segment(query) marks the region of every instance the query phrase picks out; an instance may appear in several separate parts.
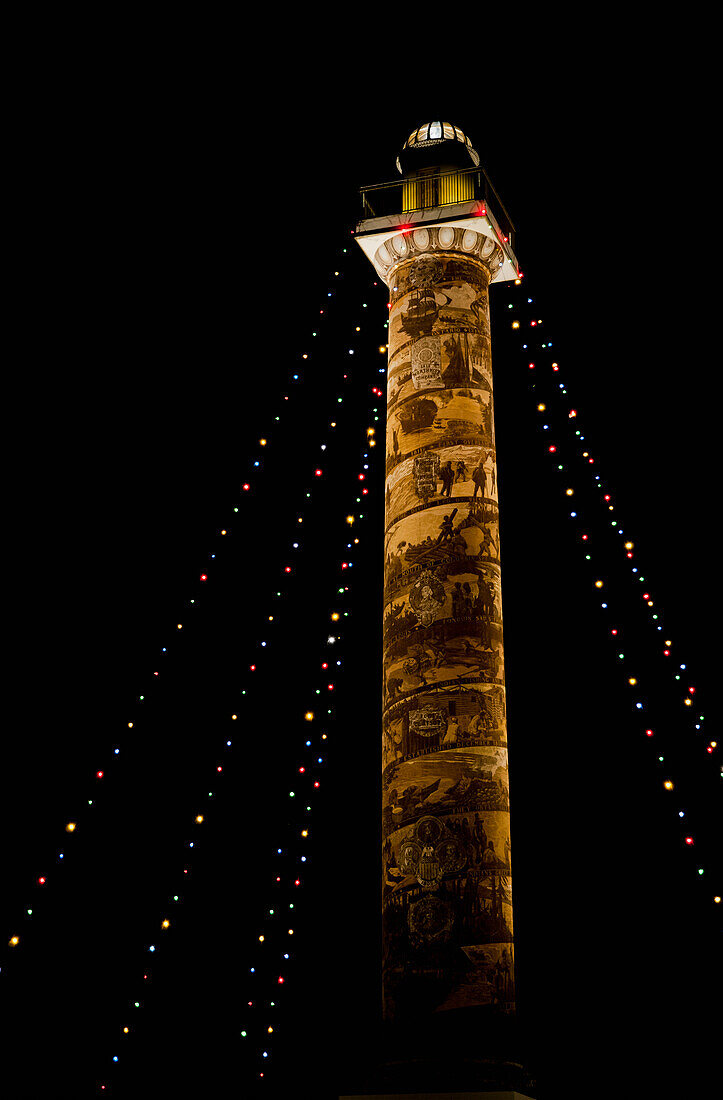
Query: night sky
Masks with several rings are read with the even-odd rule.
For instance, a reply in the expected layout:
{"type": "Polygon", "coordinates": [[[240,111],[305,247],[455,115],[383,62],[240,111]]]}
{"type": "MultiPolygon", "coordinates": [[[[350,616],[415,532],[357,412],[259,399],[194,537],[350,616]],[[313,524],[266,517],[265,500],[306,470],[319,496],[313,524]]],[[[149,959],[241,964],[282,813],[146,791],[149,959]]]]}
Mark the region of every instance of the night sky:
{"type": "MultiPolygon", "coordinates": [[[[9,1097],[256,1096],[275,1096],[295,1085],[321,1099],[360,1089],[377,1046],[383,445],[361,459],[375,404],[388,296],[350,234],[361,213],[359,186],[396,178],[395,157],[410,130],[434,117],[453,121],[469,134],[513,220],[525,290],[560,363],[588,442],[665,625],[656,635],[612,539],[600,537],[600,572],[619,595],[617,617],[634,657],[621,669],[560,480],[548,460],[523,355],[504,311],[520,290],[491,287],[509,731],[516,943],[521,1030],[539,1100],[577,1096],[685,1096],[714,1083],[720,911],[718,756],[708,756],[680,700],[692,684],[710,738],[720,726],[714,667],[719,650],[717,415],[718,228],[710,143],[712,111],[704,79],[670,79],[670,54],[651,49],[642,68],[625,46],[572,62],[554,49],[525,71],[479,59],[468,83],[451,79],[459,58],[440,65],[440,88],[416,73],[414,56],[376,48],[377,62],[297,56],[285,41],[269,88],[208,55],[148,55],[116,80],[69,70],[39,111],[30,94],[11,221],[13,244],[6,359],[6,709],[2,779],[3,853],[2,930],[3,1077],[9,1097]],[[257,944],[269,907],[295,905],[292,958],[281,969],[257,944]],[[655,712],[677,785],[671,794],[634,702],[625,675],[636,675],[655,712]],[[287,796],[322,729],[329,733],[311,815],[287,796]],[[278,1001],[267,1047],[238,1033],[258,1026],[248,1000],[278,1001]],[[367,461],[365,521],[346,526],[367,461]],[[298,830],[310,827],[305,867],[274,852],[298,850],[298,830]],[[349,611],[334,648],[326,643],[333,610],[349,611]],[[260,1048],[271,1053],[258,1082],[260,1048]],[[661,636],[675,641],[666,663],[661,636]]],[[[597,498],[580,490],[585,515],[600,515],[597,498]]]]}

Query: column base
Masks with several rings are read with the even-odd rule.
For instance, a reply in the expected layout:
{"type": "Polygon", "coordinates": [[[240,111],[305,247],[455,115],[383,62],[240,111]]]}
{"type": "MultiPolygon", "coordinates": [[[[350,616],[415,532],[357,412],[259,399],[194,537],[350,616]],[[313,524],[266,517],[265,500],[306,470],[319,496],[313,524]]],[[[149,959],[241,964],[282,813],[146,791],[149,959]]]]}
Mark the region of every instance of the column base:
{"type": "Polygon", "coordinates": [[[532,1098],[516,1091],[503,1091],[485,1092],[476,1091],[474,1092],[462,1092],[413,1093],[397,1094],[340,1096],[338,1100],[532,1100],[532,1098]]]}

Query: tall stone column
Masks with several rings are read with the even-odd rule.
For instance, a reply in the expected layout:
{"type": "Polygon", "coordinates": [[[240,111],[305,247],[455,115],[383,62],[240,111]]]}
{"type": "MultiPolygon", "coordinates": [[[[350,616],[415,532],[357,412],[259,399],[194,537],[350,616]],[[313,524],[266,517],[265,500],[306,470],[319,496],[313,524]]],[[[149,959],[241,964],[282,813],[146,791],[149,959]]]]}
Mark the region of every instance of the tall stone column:
{"type": "Polygon", "coordinates": [[[511,1014],[515,1001],[509,805],[499,527],[488,289],[504,258],[494,238],[461,225],[412,226],[387,238],[378,247],[372,261],[389,286],[391,306],[389,323],[383,646],[383,1010],[386,1020],[413,1021],[446,1011],[485,1006],[493,1013],[511,1014]]]}
{"type": "Polygon", "coordinates": [[[383,652],[382,812],[382,1057],[377,1084],[398,1095],[511,1097],[529,1087],[516,1028],[509,799],[498,498],[488,286],[521,277],[513,248],[514,227],[468,136],[451,121],[431,121],[412,130],[395,162],[401,179],[361,188],[364,216],[354,229],[359,245],[389,289],[389,308],[383,652]]]}

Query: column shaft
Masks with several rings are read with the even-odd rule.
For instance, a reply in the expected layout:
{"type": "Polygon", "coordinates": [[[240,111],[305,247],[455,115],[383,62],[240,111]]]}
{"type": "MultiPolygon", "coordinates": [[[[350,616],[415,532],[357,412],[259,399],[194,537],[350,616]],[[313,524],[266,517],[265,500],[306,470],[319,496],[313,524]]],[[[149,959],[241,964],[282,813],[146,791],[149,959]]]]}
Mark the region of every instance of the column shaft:
{"type": "Polygon", "coordinates": [[[502,254],[494,241],[467,228],[427,226],[389,238],[377,252],[390,289],[385,530],[383,756],[383,997],[385,1018],[410,1020],[429,1013],[472,1006],[496,1006],[506,1014],[514,1009],[514,993],[508,774],[501,593],[499,520],[494,429],[488,285],[502,254]]]}

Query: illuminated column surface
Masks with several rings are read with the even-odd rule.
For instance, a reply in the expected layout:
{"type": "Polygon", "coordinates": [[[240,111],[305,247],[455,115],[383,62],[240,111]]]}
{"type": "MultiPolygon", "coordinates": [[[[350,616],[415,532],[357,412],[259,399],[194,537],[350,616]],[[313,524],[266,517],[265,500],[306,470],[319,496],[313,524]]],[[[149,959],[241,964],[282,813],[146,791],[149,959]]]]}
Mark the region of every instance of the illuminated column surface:
{"type": "Polygon", "coordinates": [[[409,148],[402,181],[363,191],[367,216],[356,228],[358,241],[389,289],[383,645],[382,852],[382,987],[384,1019],[408,1024],[471,1008],[485,1008],[484,1017],[513,1014],[515,1000],[510,827],[499,523],[488,290],[490,283],[518,276],[501,204],[492,215],[490,185],[467,138],[448,124],[434,123],[415,132],[417,149],[409,148]],[[454,137],[428,139],[433,127],[453,129],[454,137]],[[375,213],[396,203],[396,214],[375,213]]]}

